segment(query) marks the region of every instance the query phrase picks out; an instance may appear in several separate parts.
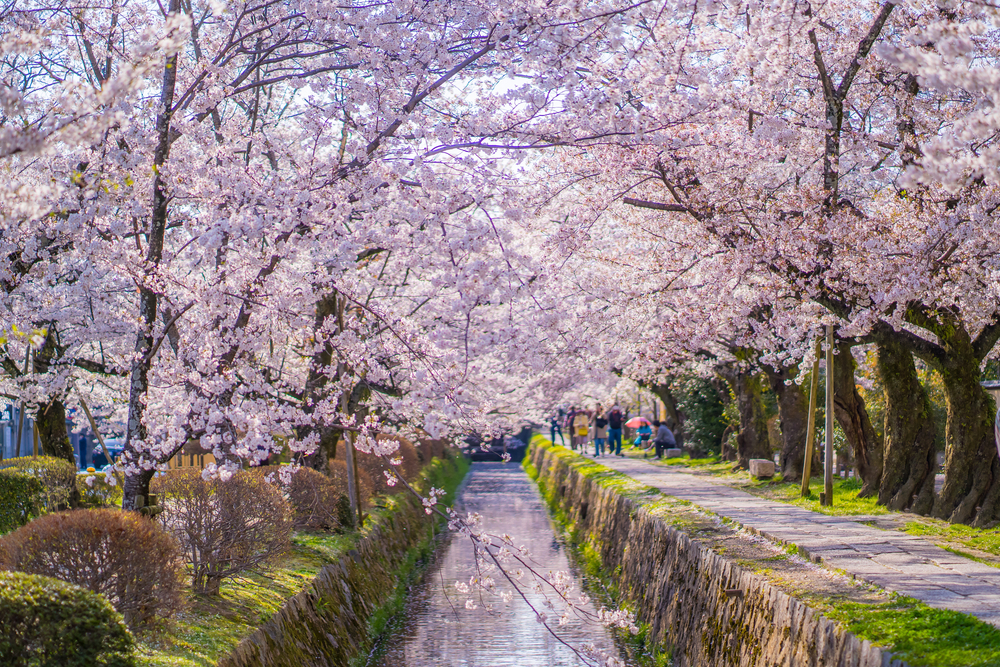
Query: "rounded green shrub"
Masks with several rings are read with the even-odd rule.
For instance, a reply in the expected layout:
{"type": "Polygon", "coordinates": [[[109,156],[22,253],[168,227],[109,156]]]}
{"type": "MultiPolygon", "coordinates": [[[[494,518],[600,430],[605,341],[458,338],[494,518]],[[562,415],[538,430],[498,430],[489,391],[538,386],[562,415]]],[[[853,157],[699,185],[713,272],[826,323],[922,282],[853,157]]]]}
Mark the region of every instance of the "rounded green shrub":
{"type": "Polygon", "coordinates": [[[131,667],[135,665],[134,642],[121,617],[103,597],[78,587],[47,577],[10,572],[0,572],[0,653],[0,663],[6,667],[131,667]]]}
{"type": "Polygon", "coordinates": [[[121,488],[113,474],[98,472],[86,472],[77,474],[77,488],[80,498],[80,504],[85,507],[98,507],[115,506],[121,504],[123,494],[121,488]]]}
{"type": "Polygon", "coordinates": [[[155,522],[136,513],[112,509],[81,509],[45,515],[0,538],[0,569],[53,577],[77,585],[104,596],[120,612],[131,629],[142,632],[158,619],[170,617],[181,605],[181,585],[182,557],[176,540],[155,522]]]}
{"type": "Polygon", "coordinates": [[[16,529],[28,523],[32,517],[37,516],[45,503],[44,486],[39,479],[14,468],[0,470],[0,535],[16,529]]]}
{"type": "Polygon", "coordinates": [[[47,456],[17,458],[10,461],[10,468],[35,477],[40,480],[43,486],[44,501],[45,507],[48,511],[57,511],[68,507],[77,482],[77,467],[64,459],[47,456]]]}

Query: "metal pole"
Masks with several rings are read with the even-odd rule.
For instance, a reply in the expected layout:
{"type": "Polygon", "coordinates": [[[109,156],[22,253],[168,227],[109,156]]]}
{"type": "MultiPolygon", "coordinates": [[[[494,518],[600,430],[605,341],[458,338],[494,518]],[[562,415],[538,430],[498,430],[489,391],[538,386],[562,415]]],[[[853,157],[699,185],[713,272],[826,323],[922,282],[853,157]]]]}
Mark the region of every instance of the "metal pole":
{"type": "Polygon", "coordinates": [[[807,427],[807,438],[802,477],[801,492],[802,497],[806,497],[811,493],[809,488],[810,482],[813,450],[815,446],[815,421],[817,405],[820,357],[822,353],[821,339],[817,339],[815,345],[815,356],[812,368],[809,401],[809,409],[807,427]]]}
{"type": "Polygon", "coordinates": [[[833,506],[833,450],[834,386],[833,335],[833,326],[827,326],[826,373],[826,403],[825,426],[825,453],[824,476],[824,492],[823,504],[827,506],[833,506]]]}

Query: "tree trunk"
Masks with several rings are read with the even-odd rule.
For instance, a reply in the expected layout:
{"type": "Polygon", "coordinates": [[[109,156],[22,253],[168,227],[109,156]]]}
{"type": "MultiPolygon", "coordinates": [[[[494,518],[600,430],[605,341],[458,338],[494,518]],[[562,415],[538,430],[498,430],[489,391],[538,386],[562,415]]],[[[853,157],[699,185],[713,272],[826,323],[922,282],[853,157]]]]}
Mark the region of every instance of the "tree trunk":
{"type": "Polygon", "coordinates": [[[852,450],[856,470],[863,484],[859,497],[866,497],[878,494],[883,468],[883,459],[882,442],[875,432],[867,412],[864,401],[857,389],[855,381],[855,363],[851,349],[851,343],[847,341],[839,341],[837,345],[838,354],[834,360],[834,413],[852,450]]]}
{"type": "MultiPolygon", "coordinates": [[[[146,285],[139,285],[139,322],[129,383],[128,419],[123,457],[127,464],[122,507],[127,510],[137,509],[134,503],[138,495],[147,496],[152,472],[138,463],[144,458],[148,460],[148,455],[139,448],[146,446],[147,431],[144,417],[149,385],[148,377],[152,360],[150,356],[154,342],[153,331],[157,316],[158,294],[146,285]]],[[[170,131],[173,109],[178,60],[176,54],[166,58],[155,129],[157,142],[153,162],[154,171],[152,209],[147,235],[146,271],[152,271],[161,263],[168,215],[168,194],[161,173],[169,154],[170,144],[170,131]]],[[[168,13],[175,14],[180,10],[180,0],[170,0],[168,13]]]]}
{"type": "Polygon", "coordinates": [[[942,340],[949,353],[939,368],[945,387],[947,400],[946,447],[946,475],[944,484],[933,510],[933,516],[957,523],[972,523],[979,526],[987,524],[996,518],[1000,501],[1000,471],[993,427],[995,408],[993,401],[980,384],[979,360],[972,352],[972,347],[963,331],[958,331],[946,341],[942,340]]]}
{"type": "MultiPolygon", "coordinates": [[[[35,424],[38,429],[43,451],[45,455],[64,459],[68,461],[76,468],[77,465],[73,449],[66,426],[65,406],[61,400],[54,397],[49,404],[40,406],[35,415],[35,424]]],[[[80,495],[74,483],[69,490],[69,507],[77,507],[80,503],[80,495]]]]}
{"type": "Polygon", "coordinates": [[[928,394],[919,380],[910,350],[896,340],[879,340],[877,363],[879,375],[885,390],[884,467],[877,501],[892,510],[909,510],[927,516],[933,508],[936,461],[935,446],[935,427],[928,394]]]}
{"type": "Polygon", "coordinates": [[[677,447],[683,450],[685,441],[684,434],[684,424],[685,416],[683,412],[677,408],[677,401],[673,395],[669,384],[653,384],[649,388],[664,404],[668,420],[668,426],[672,431],[675,437],[677,447]]]}
{"type": "MultiPolygon", "coordinates": [[[[42,448],[46,455],[65,459],[76,467],[76,459],[66,426],[65,406],[60,396],[56,395],[47,403],[40,405],[35,415],[35,423],[38,429],[42,448]]],[[[32,366],[34,373],[41,375],[48,372],[54,359],[60,357],[62,351],[57,343],[57,335],[54,321],[46,327],[46,336],[44,342],[34,355],[32,366]]],[[[74,488],[73,495],[77,496],[74,488]]]]}
{"type": "MultiPolygon", "coordinates": [[[[313,353],[306,385],[307,404],[305,411],[308,415],[314,412],[316,403],[328,397],[326,388],[333,357],[333,347],[328,343],[313,353]]],[[[304,457],[302,464],[328,475],[330,474],[329,460],[336,457],[337,443],[342,433],[340,429],[321,426],[316,427],[308,426],[302,436],[308,436],[314,429],[318,430],[320,439],[319,445],[315,452],[304,457]]],[[[326,291],[315,305],[314,326],[318,336],[322,335],[323,328],[329,317],[335,321],[338,310],[338,295],[336,291],[326,291]]]]}
{"type": "Polygon", "coordinates": [[[782,446],[779,461],[784,481],[793,481],[801,479],[807,434],[809,399],[806,388],[794,382],[799,370],[794,366],[773,367],[765,364],[764,369],[771,389],[776,395],[779,412],[779,420],[782,442],[782,446]]]}
{"type": "Polygon", "coordinates": [[[64,459],[76,466],[76,460],[66,425],[65,407],[61,400],[54,398],[47,404],[39,406],[35,416],[35,421],[45,455],[64,459]]]}
{"type": "Polygon", "coordinates": [[[768,435],[766,414],[762,398],[763,387],[760,376],[748,371],[729,368],[722,370],[723,376],[732,386],[736,399],[740,420],[740,430],[737,436],[736,454],[738,467],[748,468],[750,459],[761,458],[771,460],[772,454],[768,435]]]}

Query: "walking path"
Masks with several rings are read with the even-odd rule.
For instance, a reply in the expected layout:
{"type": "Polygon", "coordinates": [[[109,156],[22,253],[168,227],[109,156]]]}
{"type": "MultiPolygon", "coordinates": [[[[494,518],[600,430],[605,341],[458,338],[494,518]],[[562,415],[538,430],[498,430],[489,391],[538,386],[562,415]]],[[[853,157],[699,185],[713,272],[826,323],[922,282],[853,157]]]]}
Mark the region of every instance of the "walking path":
{"type": "Polygon", "coordinates": [[[846,572],[857,578],[922,601],[930,606],[967,613],[1000,628],[1000,570],[951,553],[919,537],[899,532],[882,530],[858,522],[863,517],[842,517],[825,515],[796,506],[757,497],[701,476],[635,459],[604,456],[598,461],[664,493],[690,502],[736,523],[771,540],[798,546],[812,560],[846,572]]]}

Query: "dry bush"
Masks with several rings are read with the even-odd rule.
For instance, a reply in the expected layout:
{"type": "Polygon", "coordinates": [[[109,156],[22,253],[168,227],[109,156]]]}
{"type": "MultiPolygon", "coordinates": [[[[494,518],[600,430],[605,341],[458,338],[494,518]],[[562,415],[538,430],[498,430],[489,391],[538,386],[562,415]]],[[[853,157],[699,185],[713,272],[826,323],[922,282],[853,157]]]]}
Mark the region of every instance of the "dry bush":
{"type": "MultiPolygon", "coordinates": [[[[347,496],[348,490],[346,462],[344,458],[330,459],[330,478],[339,495],[347,496]]],[[[366,505],[371,500],[376,485],[368,470],[362,467],[359,459],[357,480],[359,487],[359,493],[362,505],[366,505]]]]}
{"type": "Polygon", "coordinates": [[[412,442],[405,438],[399,437],[394,439],[399,443],[399,448],[395,454],[389,458],[396,459],[401,459],[401,464],[395,467],[397,474],[401,474],[407,481],[412,483],[418,476],[423,468],[424,462],[422,462],[419,452],[412,442]]]}
{"type": "Polygon", "coordinates": [[[180,540],[186,558],[192,569],[192,588],[197,593],[218,594],[222,580],[244,573],[263,570],[274,564],[289,548],[292,525],[291,508],[278,487],[265,481],[262,476],[251,471],[241,471],[226,480],[219,478],[204,479],[199,470],[183,470],[158,478],[157,487],[164,496],[166,510],[163,517],[166,525],[180,540]]]}
{"type": "Polygon", "coordinates": [[[114,509],[83,509],[50,514],[39,518],[0,539],[0,568],[53,577],[104,595],[123,616],[130,629],[140,629],[155,619],[168,617],[181,607],[181,554],[176,540],[152,521],[138,514],[114,509]]]}
{"type": "Polygon", "coordinates": [[[356,451],[357,465],[359,471],[359,475],[363,474],[371,481],[371,491],[373,495],[383,495],[389,493],[394,493],[399,491],[399,487],[390,487],[384,471],[390,467],[379,457],[375,455],[356,451]]]}
{"type": "Polygon", "coordinates": [[[358,452],[358,467],[365,470],[372,480],[374,493],[381,495],[398,493],[402,488],[398,485],[390,487],[385,470],[412,483],[417,478],[423,466],[419,452],[409,440],[394,435],[391,440],[397,443],[398,449],[388,457],[392,461],[398,461],[399,465],[390,465],[382,457],[372,454],[358,452]]]}
{"type": "Polygon", "coordinates": [[[330,477],[310,468],[300,467],[290,473],[289,483],[285,485],[280,473],[282,466],[263,466],[250,469],[271,483],[283,488],[293,509],[293,521],[295,529],[304,530],[320,530],[333,531],[339,527],[337,501],[342,492],[330,477]]]}
{"type": "Polygon", "coordinates": [[[439,439],[421,438],[418,442],[418,450],[422,457],[423,464],[429,463],[434,458],[444,459],[444,454],[447,444],[444,440],[439,439]]]}

